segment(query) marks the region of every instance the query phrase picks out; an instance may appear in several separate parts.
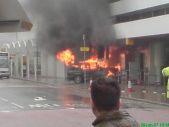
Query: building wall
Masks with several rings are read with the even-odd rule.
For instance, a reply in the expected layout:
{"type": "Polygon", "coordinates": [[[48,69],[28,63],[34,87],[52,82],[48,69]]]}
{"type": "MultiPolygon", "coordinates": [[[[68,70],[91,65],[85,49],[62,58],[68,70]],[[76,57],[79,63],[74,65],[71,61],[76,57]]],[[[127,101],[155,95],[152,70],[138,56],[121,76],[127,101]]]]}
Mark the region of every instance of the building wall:
{"type": "Polygon", "coordinates": [[[50,77],[61,78],[65,79],[66,75],[65,70],[66,69],[64,65],[64,64],[59,61],[56,60],[55,55],[56,54],[50,54],[46,51],[45,50],[41,50],[41,75],[45,77],[50,77]]]}
{"type": "Polygon", "coordinates": [[[135,11],[144,9],[157,6],[165,4],[169,4],[169,0],[120,0],[120,1],[113,3],[110,5],[111,9],[111,14],[113,15],[117,15],[126,13],[133,12],[135,11]]]}
{"type": "MultiPolygon", "coordinates": [[[[169,15],[168,13],[162,14],[163,15],[153,17],[153,13],[152,12],[152,16],[147,18],[148,17],[133,20],[133,21],[127,20],[122,23],[117,23],[112,25],[112,29],[115,30],[117,39],[133,38],[137,38],[143,45],[147,43],[145,40],[151,36],[152,39],[148,39],[148,41],[149,45],[147,45],[146,50],[142,51],[145,55],[145,68],[147,68],[146,79],[148,79],[148,84],[153,84],[161,81],[162,78],[161,71],[164,66],[166,66],[167,61],[166,58],[168,59],[169,58],[165,52],[165,48],[166,48],[165,44],[167,44],[167,38],[160,35],[165,35],[169,34],[169,29],[165,26],[169,26],[169,15]]],[[[164,9],[168,9],[169,4],[169,0],[120,0],[120,1],[110,4],[111,8],[112,16],[126,15],[126,17],[127,17],[129,13],[136,14],[141,14],[145,11],[142,10],[149,10],[149,12],[153,6],[153,10],[158,9],[159,6],[164,7],[164,9]]],[[[135,55],[135,61],[130,65],[133,67],[138,69],[137,65],[139,56],[135,55]]],[[[137,76],[134,77],[138,78],[138,76],[136,77],[137,76]]]]}
{"type": "Polygon", "coordinates": [[[165,26],[169,26],[169,15],[161,15],[163,16],[159,16],[145,19],[133,21],[128,22],[124,23],[121,23],[113,25],[113,29],[115,30],[117,39],[124,38],[128,38],[144,36],[157,35],[164,34],[168,34],[169,32],[169,31],[168,27],[165,26]]]}
{"type": "Polygon", "coordinates": [[[150,70],[149,75],[150,73],[150,79],[149,81],[153,83],[153,81],[155,81],[160,82],[161,80],[161,72],[162,66],[164,62],[163,63],[164,58],[163,53],[163,43],[159,41],[160,42],[154,42],[150,44],[150,57],[151,55],[150,59],[151,63],[150,61],[150,67],[149,72],[150,70]]]}

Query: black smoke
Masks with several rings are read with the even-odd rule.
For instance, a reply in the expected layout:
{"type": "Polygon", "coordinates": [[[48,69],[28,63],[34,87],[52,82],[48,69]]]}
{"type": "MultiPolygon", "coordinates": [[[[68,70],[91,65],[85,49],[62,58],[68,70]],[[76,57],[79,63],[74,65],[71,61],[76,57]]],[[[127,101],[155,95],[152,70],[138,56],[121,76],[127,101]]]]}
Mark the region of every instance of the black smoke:
{"type": "Polygon", "coordinates": [[[90,44],[105,44],[111,42],[113,38],[112,30],[111,29],[111,25],[112,25],[110,13],[109,4],[106,0],[31,0],[30,3],[29,3],[33,10],[38,16],[39,19],[38,24],[38,32],[37,34],[39,46],[43,48],[47,49],[50,51],[55,51],[60,49],[69,47],[72,48],[80,45],[84,42],[83,41],[82,37],[84,33],[86,36],[86,42],[90,44]]]}

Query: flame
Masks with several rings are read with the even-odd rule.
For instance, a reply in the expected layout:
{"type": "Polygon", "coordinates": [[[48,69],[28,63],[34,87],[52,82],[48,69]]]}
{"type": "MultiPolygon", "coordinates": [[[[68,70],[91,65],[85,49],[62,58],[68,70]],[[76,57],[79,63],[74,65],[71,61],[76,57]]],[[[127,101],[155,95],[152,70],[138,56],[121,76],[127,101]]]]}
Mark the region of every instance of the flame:
{"type": "MultiPolygon", "coordinates": [[[[68,66],[73,66],[71,67],[79,68],[83,70],[93,70],[104,69],[108,69],[109,67],[108,61],[104,59],[98,59],[98,57],[96,52],[93,54],[96,54],[92,56],[88,59],[87,60],[79,61],[79,63],[75,64],[75,57],[74,53],[69,49],[67,49],[65,50],[60,52],[56,55],[57,59],[63,62],[68,66]]],[[[115,70],[116,68],[119,72],[121,69],[121,68],[120,64],[118,64],[115,66],[115,70]]],[[[112,75],[113,74],[110,70],[110,72],[108,72],[108,75],[112,75]]]]}
{"type": "Polygon", "coordinates": [[[63,62],[68,66],[69,65],[73,65],[75,62],[75,56],[71,50],[70,49],[66,49],[66,50],[59,52],[56,56],[57,59],[63,62]]]}
{"type": "Polygon", "coordinates": [[[104,60],[99,60],[96,54],[95,56],[93,56],[90,58],[84,61],[80,61],[81,66],[80,67],[81,69],[86,70],[97,70],[99,68],[107,68],[108,67],[108,63],[104,60]]]}
{"type": "Polygon", "coordinates": [[[121,71],[121,67],[120,64],[117,64],[114,68],[118,70],[119,71],[121,71]]]}
{"type": "Polygon", "coordinates": [[[115,75],[114,74],[114,73],[109,70],[106,76],[107,78],[115,75]]]}

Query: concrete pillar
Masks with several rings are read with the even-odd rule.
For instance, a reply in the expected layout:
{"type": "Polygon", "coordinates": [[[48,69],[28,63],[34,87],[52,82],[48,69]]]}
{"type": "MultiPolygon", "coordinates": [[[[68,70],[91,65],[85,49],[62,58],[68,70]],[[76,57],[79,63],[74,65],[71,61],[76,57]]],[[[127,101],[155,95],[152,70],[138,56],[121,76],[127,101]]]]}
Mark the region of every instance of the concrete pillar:
{"type": "Polygon", "coordinates": [[[154,81],[160,82],[161,80],[161,69],[163,62],[163,43],[161,42],[153,42],[155,43],[151,43],[150,46],[150,80],[153,84],[154,81]]]}
{"type": "Polygon", "coordinates": [[[20,72],[21,70],[21,78],[23,78],[23,56],[21,54],[20,61],[21,67],[20,72]]]}
{"type": "Polygon", "coordinates": [[[35,56],[34,58],[34,77],[36,81],[37,79],[37,60],[35,56]]]}
{"type": "Polygon", "coordinates": [[[56,77],[56,68],[55,63],[56,59],[55,61],[55,55],[53,54],[48,54],[48,61],[47,66],[48,64],[48,71],[47,69],[48,73],[48,77],[56,77]]]}
{"type": "Polygon", "coordinates": [[[41,53],[41,75],[46,77],[48,74],[47,75],[48,69],[48,63],[47,65],[48,57],[47,52],[44,50],[42,50],[41,53]]]}
{"type": "Polygon", "coordinates": [[[15,61],[15,67],[14,65],[15,69],[15,76],[18,77],[19,77],[19,64],[20,66],[19,58],[18,54],[16,54],[15,61]]]}
{"type": "Polygon", "coordinates": [[[56,60],[55,55],[56,54],[52,54],[44,50],[41,52],[41,72],[42,76],[48,77],[59,78],[65,78],[66,73],[65,70],[65,65],[61,62],[56,60]]]}
{"type": "Polygon", "coordinates": [[[27,58],[27,79],[30,79],[30,57],[28,53],[27,58]]]}
{"type": "Polygon", "coordinates": [[[65,80],[66,76],[66,69],[65,65],[61,62],[60,61],[56,61],[56,63],[57,69],[56,67],[57,73],[57,78],[64,78],[65,80]]]}
{"type": "Polygon", "coordinates": [[[10,73],[12,74],[10,74],[12,78],[13,74],[13,59],[11,57],[10,62],[10,73]]]}

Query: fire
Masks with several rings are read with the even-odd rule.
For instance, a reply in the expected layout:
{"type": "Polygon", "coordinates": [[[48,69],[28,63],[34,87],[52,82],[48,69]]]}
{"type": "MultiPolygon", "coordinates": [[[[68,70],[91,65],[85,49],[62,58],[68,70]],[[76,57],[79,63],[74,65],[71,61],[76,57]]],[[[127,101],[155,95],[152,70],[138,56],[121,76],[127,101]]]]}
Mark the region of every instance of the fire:
{"type": "MultiPolygon", "coordinates": [[[[80,62],[75,64],[75,56],[73,52],[69,49],[66,49],[66,50],[59,52],[56,56],[57,59],[63,62],[68,66],[73,66],[71,67],[79,68],[83,70],[93,70],[102,69],[106,69],[110,68],[110,67],[107,60],[103,59],[98,59],[98,57],[96,51],[94,54],[96,55],[91,56],[89,59],[81,61],[78,61],[80,62]]],[[[115,66],[113,67],[119,71],[121,70],[121,68],[120,64],[118,64],[115,66]]],[[[108,77],[110,75],[114,75],[113,74],[110,70],[108,73],[108,77]]]]}
{"type": "Polygon", "coordinates": [[[121,71],[121,67],[120,64],[118,64],[114,67],[119,71],[121,71]]]}
{"type": "Polygon", "coordinates": [[[114,73],[109,70],[106,77],[109,77],[114,76],[114,73]]]}
{"type": "Polygon", "coordinates": [[[99,60],[97,56],[95,56],[97,55],[93,56],[87,60],[83,61],[80,61],[81,66],[80,67],[81,69],[86,70],[97,70],[99,68],[107,68],[108,67],[108,63],[104,60],[99,60]]]}
{"type": "Polygon", "coordinates": [[[75,56],[71,50],[70,49],[66,49],[66,50],[59,52],[56,56],[57,59],[63,62],[68,66],[69,65],[73,65],[75,62],[75,56]]]}

